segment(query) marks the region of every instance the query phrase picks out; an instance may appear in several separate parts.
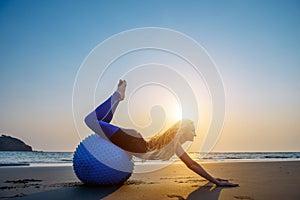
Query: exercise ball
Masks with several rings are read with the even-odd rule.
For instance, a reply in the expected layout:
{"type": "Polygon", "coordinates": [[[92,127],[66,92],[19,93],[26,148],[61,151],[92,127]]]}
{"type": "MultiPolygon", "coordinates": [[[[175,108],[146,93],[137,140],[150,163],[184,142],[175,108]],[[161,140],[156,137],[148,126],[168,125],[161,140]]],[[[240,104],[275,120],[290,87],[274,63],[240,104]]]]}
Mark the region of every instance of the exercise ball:
{"type": "Polygon", "coordinates": [[[86,184],[97,185],[116,185],[124,183],[131,175],[134,167],[134,164],[131,158],[133,158],[128,153],[112,143],[102,138],[96,134],[92,134],[83,140],[77,147],[73,157],[73,168],[76,175],[82,182],[86,184]]]}

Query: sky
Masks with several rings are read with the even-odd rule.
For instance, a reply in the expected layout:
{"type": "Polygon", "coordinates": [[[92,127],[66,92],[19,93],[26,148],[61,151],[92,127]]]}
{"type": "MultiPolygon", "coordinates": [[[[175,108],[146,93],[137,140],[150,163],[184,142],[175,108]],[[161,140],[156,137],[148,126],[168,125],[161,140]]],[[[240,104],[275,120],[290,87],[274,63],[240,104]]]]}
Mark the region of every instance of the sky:
{"type": "MultiPolygon", "coordinates": [[[[118,1],[40,1],[36,0],[18,1],[1,0],[0,6],[0,133],[20,138],[36,150],[51,151],[73,151],[82,139],[73,118],[72,103],[72,93],[78,70],[91,51],[102,42],[114,35],[127,30],[146,27],[157,27],[175,30],[192,38],[204,48],[216,65],[224,84],[226,100],[226,112],[223,129],[213,149],[217,152],[272,151],[300,151],[300,55],[300,1],[269,1],[248,0],[242,1],[235,0],[223,1],[140,1],[136,0],[118,1]]],[[[110,87],[103,93],[100,80],[96,93],[97,103],[103,101],[113,90],[117,82],[114,76],[108,76],[110,87]]],[[[165,94],[160,87],[152,97],[147,105],[150,106],[165,94]]],[[[206,111],[210,119],[209,110],[201,112],[201,123],[197,130],[201,132],[203,126],[209,125],[205,116],[206,111]]],[[[197,151],[203,138],[199,136],[190,150],[197,151]]],[[[167,105],[175,105],[177,101],[171,96],[165,95],[170,101],[161,100],[167,105]]],[[[134,78],[128,77],[128,90],[134,91],[134,78]]],[[[144,123],[149,123],[149,115],[141,113],[134,120],[145,118],[144,123]]],[[[117,112],[121,113],[127,104],[123,103],[117,112]]],[[[159,108],[154,111],[158,117],[163,114],[159,108]]],[[[126,66],[135,57],[123,61],[126,66]]],[[[116,117],[117,122],[123,124],[122,117],[116,117]]],[[[178,108],[174,106],[173,111],[178,113],[178,108]]],[[[144,91],[152,90],[146,87],[144,91]]],[[[207,105],[197,102],[203,106],[207,105]]]]}

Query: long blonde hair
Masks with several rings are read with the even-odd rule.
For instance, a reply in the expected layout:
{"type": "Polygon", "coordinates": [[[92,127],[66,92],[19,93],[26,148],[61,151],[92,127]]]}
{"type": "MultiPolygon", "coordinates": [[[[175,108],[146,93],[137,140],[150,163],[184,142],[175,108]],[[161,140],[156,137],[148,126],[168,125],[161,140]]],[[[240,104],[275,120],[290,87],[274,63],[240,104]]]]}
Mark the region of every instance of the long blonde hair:
{"type": "Polygon", "coordinates": [[[194,127],[194,125],[192,121],[188,119],[183,119],[177,122],[164,132],[156,134],[156,135],[151,138],[147,141],[147,152],[145,156],[144,155],[144,159],[154,159],[167,160],[171,158],[175,153],[176,149],[176,147],[180,142],[180,138],[186,133],[191,131],[194,127]]]}

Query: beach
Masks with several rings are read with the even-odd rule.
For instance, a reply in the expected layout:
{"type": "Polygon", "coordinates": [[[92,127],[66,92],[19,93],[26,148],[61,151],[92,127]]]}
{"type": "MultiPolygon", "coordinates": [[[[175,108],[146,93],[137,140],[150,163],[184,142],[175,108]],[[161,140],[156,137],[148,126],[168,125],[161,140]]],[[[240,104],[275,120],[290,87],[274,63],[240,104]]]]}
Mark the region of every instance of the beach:
{"type": "Polygon", "coordinates": [[[61,166],[51,167],[47,166],[37,167],[0,167],[0,199],[7,199],[94,199],[104,199],[108,200],[117,199],[164,199],[168,200],[199,199],[215,200],[238,199],[250,200],[283,199],[296,200],[300,199],[300,161],[285,161],[283,162],[227,162],[203,163],[202,166],[210,173],[214,176],[226,179],[239,184],[239,187],[232,188],[218,187],[197,175],[182,164],[173,164],[157,171],[146,173],[136,173],[131,176],[127,182],[120,186],[100,187],[89,187],[82,184],[75,175],[71,166],[61,166]]]}

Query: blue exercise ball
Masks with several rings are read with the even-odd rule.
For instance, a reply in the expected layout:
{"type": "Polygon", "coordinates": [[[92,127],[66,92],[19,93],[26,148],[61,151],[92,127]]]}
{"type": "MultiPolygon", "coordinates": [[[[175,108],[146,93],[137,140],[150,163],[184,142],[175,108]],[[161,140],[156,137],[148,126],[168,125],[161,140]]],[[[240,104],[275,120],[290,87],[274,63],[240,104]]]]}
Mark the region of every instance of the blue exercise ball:
{"type": "Polygon", "coordinates": [[[73,159],[73,168],[77,176],[82,182],[86,184],[97,185],[116,185],[124,183],[131,175],[134,167],[134,164],[130,155],[119,147],[95,134],[92,134],[85,139],[80,143],[76,149],[73,159]]]}

